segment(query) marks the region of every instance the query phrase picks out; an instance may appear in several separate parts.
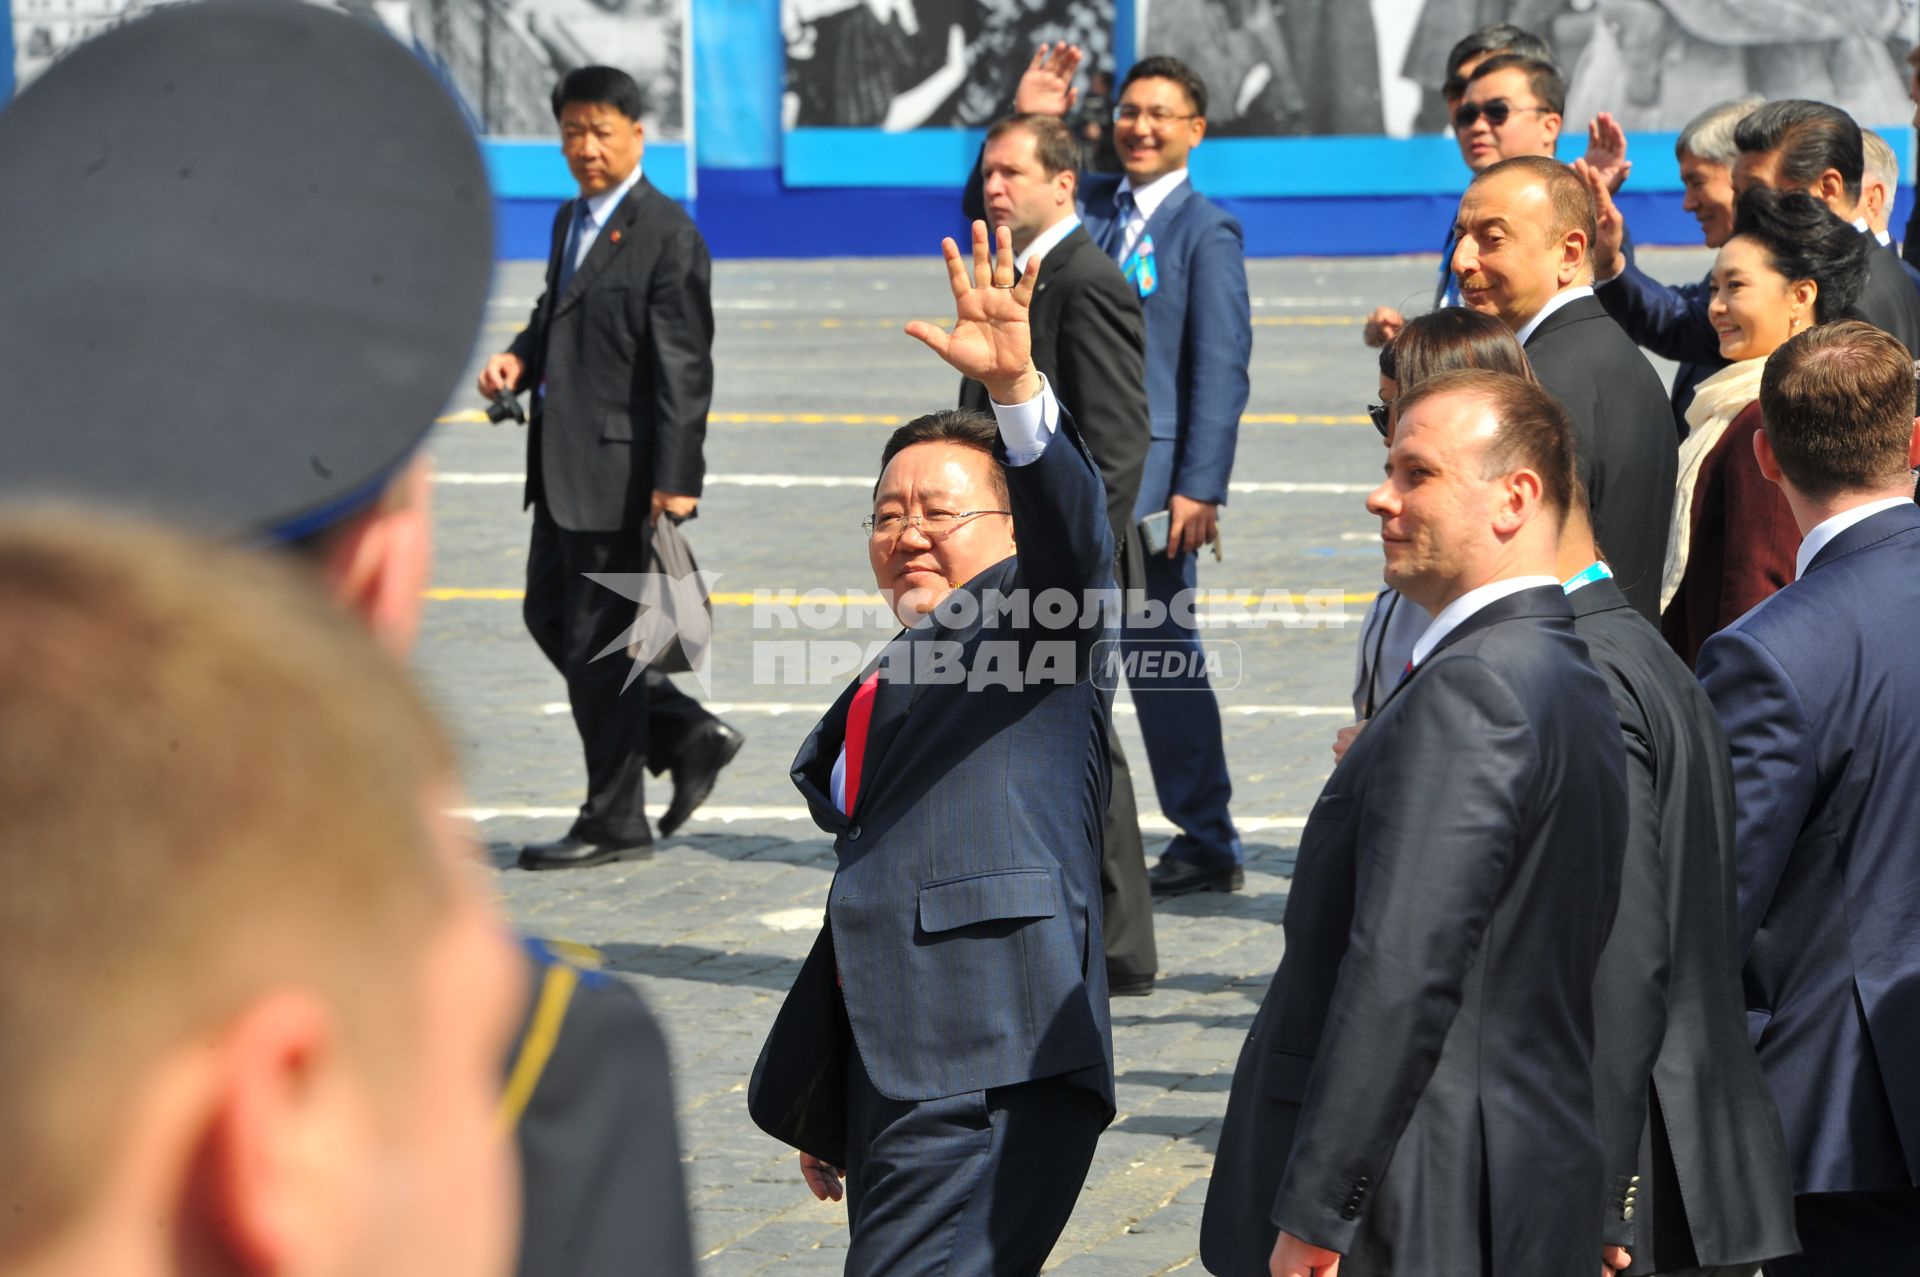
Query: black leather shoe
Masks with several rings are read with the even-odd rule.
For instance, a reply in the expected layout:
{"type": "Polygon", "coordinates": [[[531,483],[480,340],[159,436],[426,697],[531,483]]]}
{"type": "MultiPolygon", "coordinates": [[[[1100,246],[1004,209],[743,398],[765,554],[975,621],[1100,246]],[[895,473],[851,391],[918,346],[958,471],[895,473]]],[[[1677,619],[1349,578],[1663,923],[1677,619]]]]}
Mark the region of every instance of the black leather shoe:
{"type": "Polygon", "coordinates": [[[1156,978],[1155,973],[1137,974],[1108,973],[1110,997],[1146,997],[1152,994],[1156,978]]]}
{"type": "Polygon", "coordinates": [[[653,855],[651,842],[627,845],[598,844],[571,834],[558,840],[525,845],[520,852],[517,865],[524,870],[543,870],[588,867],[616,861],[647,859],[653,855]]]}
{"type": "Polygon", "coordinates": [[[1148,877],[1152,897],[1167,898],[1203,891],[1230,892],[1240,890],[1244,884],[1244,870],[1240,865],[1199,866],[1183,860],[1164,857],[1149,869],[1148,877]]]}
{"type": "Polygon", "coordinates": [[[737,754],[744,743],[744,734],[716,718],[691,742],[681,749],[671,768],[674,790],[670,805],[657,823],[662,837],[672,835],[710,795],[719,773],[737,754]]]}

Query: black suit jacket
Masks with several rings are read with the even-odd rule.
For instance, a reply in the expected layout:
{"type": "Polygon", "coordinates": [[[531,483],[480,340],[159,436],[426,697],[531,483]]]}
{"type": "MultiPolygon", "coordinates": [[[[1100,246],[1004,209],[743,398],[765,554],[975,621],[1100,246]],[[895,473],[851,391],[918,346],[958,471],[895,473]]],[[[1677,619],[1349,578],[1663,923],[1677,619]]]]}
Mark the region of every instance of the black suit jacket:
{"type": "MultiPolygon", "coordinates": [[[[1150,441],[1150,421],[1144,381],[1145,331],[1139,298],[1117,266],[1078,226],[1047,254],[1039,268],[1029,320],[1035,366],[1046,376],[1078,426],[1100,470],[1106,490],[1107,515],[1116,546],[1128,546],[1133,510],[1150,441]]],[[[990,412],[989,395],[979,382],[962,382],[960,407],[990,412]]]]}
{"type": "Polygon", "coordinates": [[[1656,629],[1635,613],[1613,581],[1602,579],[1570,594],[1576,630],[1607,682],[1627,748],[1628,819],[1619,906],[1595,982],[1596,1108],[1609,1174],[1603,1236],[1633,1254],[1632,1275],[1759,1262],[1797,1252],[1790,1175],[1780,1119],[1748,1042],[1734,919],[1733,784],[1728,745],[1711,701],[1656,629]]]}
{"type": "Polygon", "coordinates": [[[1915,357],[1920,358],[1920,294],[1897,253],[1888,246],[1881,245],[1871,231],[1862,232],[1868,239],[1868,275],[1854,309],[1868,322],[1896,337],[1915,357]]]}
{"type": "Polygon", "coordinates": [[[1582,296],[1549,315],[1527,339],[1525,351],[1539,382],[1567,409],[1576,437],[1579,473],[1589,492],[1595,536],[1629,602],[1648,620],[1656,623],[1677,469],[1670,400],[1656,372],[1596,298],[1582,296]]]}
{"type": "Polygon", "coordinates": [[[999,606],[1063,590],[1073,599],[1111,589],[1113,554],[1098,472],[1065,412],[1040,459],[1005,471],[1019,551],[956,588],[927,623],[899,634],[882,654],[855,806],[843,814],[831,799],[831,775],[845,738],[855,678],[802,745],[791,772],[818,825],[833,835],[838,862],[822,931],[772,1027],[749,1088],[749,1112],[763,1131],[839,1166],[846,1165],[846,1069],[851,1045],[877,1092],[891,1099],[915,1102],[1064,1075],[1096,1092],[1113,1111],[1112,1057],[1101,919],[1101,835],[1111,774],[1105,720],[1107,695],[1087,674],[1096,643],[1111,633],[1097,614],[1085,628],[1038,607],[999,606]]]}
{"type": "Polygon", "coordinates": [[[1557,585],[1526,589],[1487,605],[1446,636],[1378,711],[1327,782],[1304,828],[1284,922],[1284,954],[1239,1059],[1202,1226],[1202,1261],[1221,1277],[1264,1276],[1277,1229],[1344,1254],[1342,1277],[1426,1274],[1557,1277],[1595,1272],[1601,1245],[1602,1160],[1593,1113],[1593,978],[1617,895],[1626,794],[1620,733],[1608,692],[1575,632],[1568,599],[1557,585]]]}
{"type": "Polygon", "coordinates": [[[527,369],[518,389],[536,389],[528,446],[527,505],[542,501],[563,530],[605,532],[635,529],[645,523],[654,489],[698,496],[704,479],[703,444],[712,389],[710,263],[705,241],[681,208],[642,178],[611,214],[562,295],[555,297],[561,255],[571,225],[575,201],[564,202],[556,215],[545,286],[526,327],[508,348],[527,369]]]}

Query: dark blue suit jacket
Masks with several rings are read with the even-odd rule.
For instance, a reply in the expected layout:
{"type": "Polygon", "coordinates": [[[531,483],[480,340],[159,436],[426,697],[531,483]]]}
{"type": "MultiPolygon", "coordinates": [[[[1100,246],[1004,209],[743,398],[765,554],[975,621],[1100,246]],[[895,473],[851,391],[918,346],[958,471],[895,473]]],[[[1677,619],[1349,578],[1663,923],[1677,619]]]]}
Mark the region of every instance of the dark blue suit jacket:
{"type": "Polygon", "coordinates": [[[1058,430],[1037,462],[1005,470],[1020,552],[958,587],[927,624],[903,632],[886,648],[854,810],[844,816],[830,799],[830,773],[842,746],[855,679],[799,749],[791,774],[820,827],[833,835],[839,864],[829,895],[826,924],[772,1029],[753,1077],[748,1104],[757,1124],[778,1138],[844,1167],[846,1046],[853,1044],[876,1090],[894,1100],[918,1101],[1064,1075],[1097,1091],[1112,1111],[1112,1057],[1100,911],[1101,834],[1110,780],[1104,693],[1087,677],[1093,649],[1108,632],[1100,625],[1049,629],[1038,606],[1027,616],[994,608],[991,596],[1111,590],[1114,549],[1100,475],[1064,410],[1058,430]],[[1050,680],[1019,679],[1020,672],[1055,659],[1050,680]]]}
{"type": "Polygon", "coordinates": [[[1749,1029],[1784,1123],[1798,1193],[1885,1190],[1920,1183],[1920,714],[1920,671],[1915,622],[1920,616],[1920,508],[1908,505],[1878,513],[1842,532],[1820,551],[1805,574],[1706,642],[1697,671],[1725,724],[1732,749],[1737,801],[1738,935],[1744,957],[1749,1029]]]}
{"type": "MultiPolygon", "coordinates": [[[[1175,441],[1170,467],[1150,458],[1135,516],[1165,508],[1171,492],[1204,502],[1225,503],[1240,419],[1248,401],[1251,325],[1242,228],[1235,218],[1196,192],[1189,181],[1173,192],[1150,218],[1145,233],[1153,238],[1158,285],[1142,302],[1147,331],[1146,382],[1154,441],[1175,441]]],[[[1095,243],[1106,244],[1115,220],[1114,199],[1123,175],[1085,174],[1081,189],[1082,218],[1095,243]]]]}

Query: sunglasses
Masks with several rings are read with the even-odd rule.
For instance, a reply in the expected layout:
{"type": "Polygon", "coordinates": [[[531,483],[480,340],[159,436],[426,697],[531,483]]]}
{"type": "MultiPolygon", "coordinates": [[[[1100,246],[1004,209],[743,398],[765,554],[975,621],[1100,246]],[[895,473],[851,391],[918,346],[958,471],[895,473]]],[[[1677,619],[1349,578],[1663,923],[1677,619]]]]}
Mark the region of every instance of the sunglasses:
{"type": "Polygon", "coordinates": [[[1464,131],[1472,127],[1483,114],[1490,126],[1496,129],[1503,126],[1514,112],[1551,113],[1546,107],[1515,107],[1504,99],[1494,99],[1484,104],[1464,103],[1453,114],[1453,123],[1456,131],[1464,131]]]}
{"type": "Polygon", "coordinates": [[[1370,404],[1367,408],[1367,412],[1374,426],[1383,439],[1389,436],[1391,405],[1377,404],[1370,404]]]}

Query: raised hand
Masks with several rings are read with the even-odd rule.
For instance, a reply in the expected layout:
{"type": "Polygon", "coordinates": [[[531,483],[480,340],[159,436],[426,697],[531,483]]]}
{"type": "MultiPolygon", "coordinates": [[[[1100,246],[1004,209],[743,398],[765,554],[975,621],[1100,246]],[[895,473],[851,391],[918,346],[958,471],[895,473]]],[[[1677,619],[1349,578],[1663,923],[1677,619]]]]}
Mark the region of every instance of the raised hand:
{"type": "Polygon", "coordinates": [[[1064,116],[1071,110],[1077,100],[1077,91],[1072,84],[1084,55],[1081,47],[1062,42],[1057,44],[1041,44],[1016,87],[1014,106],[1015,112],[1064,116]]]}
{"type": "Polygon", "coordinates": [[[1615,204],[1601,172],[1582,159],[1576,159],[1571,168],[1586,182],[1594,199],[1596,215],[1596,239],[1591,248],[1590,256],[1595,284],[1605,283],[1619,275],[1624,268],[1621,256],[1624,239],[1624,221],[1615,204]]]}
{"type": "Polygon", "coordinates": [[[1588,167],[1600,175],[1610,193],[1617,193],[1630,173],[1632,163],[1627,157],[1628,142],[1624,130],[1610,113],[1600,112],[1589,125],[1587,147],[1584,160],[1588,167]]]}
{"type": "Polygon", "coordinates": [[[921,341],[964,377],[981,382],[995,402],[1010,405],[1028,402],[1040,392],[1040,377],[1032,362],[1029,314],[1040,259],[1030,261],[1025,275],[1016,279],[1010,228],[1002,226],[997,229],[994,253],[989,253],[987,223],[975,220],[972,229],[973,273],[971,279],[954,239],[943,239],[943,253],[955,299],[956,323],[950,333],[919,319],[908,324],[905,332],[921,341]]]}

